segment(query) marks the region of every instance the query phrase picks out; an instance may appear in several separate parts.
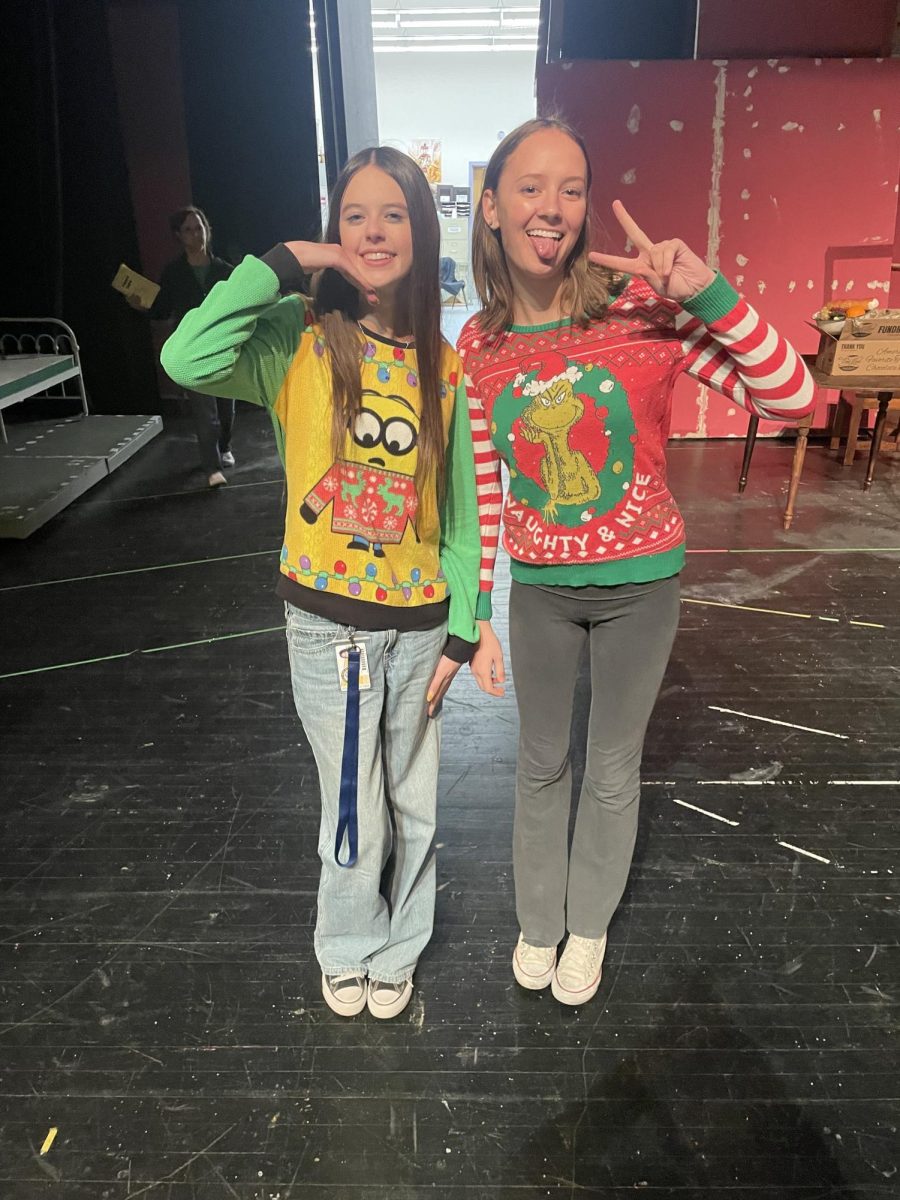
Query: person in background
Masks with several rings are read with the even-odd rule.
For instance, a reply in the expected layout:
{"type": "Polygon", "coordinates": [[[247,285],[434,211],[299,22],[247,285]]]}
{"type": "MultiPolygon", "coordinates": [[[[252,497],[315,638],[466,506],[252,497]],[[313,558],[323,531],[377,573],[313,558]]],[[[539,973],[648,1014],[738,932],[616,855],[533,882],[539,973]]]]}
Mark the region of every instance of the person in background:
{"type": "MultiPolygon", "coordinates": [[[[153,320],[171,320],[176,327],[186,313],[199,306],[216,283],[229,277],[233,269],[229,263],[211,253],[211,226],[204,212],[195,206],[184,206],[169,217],[169,227],[183,251],[162,270],[160,290],[151,308],[147,311],[136,297],[128,296],[128,303],[134,308],[149,314],[153,320]]],[[[212,489],[228,483],[222,469],[236,465],[231,445],[235,416],[235,402],[233,398],[211,397],[185,388],[195,429],[202,467],[212,489]]]]}

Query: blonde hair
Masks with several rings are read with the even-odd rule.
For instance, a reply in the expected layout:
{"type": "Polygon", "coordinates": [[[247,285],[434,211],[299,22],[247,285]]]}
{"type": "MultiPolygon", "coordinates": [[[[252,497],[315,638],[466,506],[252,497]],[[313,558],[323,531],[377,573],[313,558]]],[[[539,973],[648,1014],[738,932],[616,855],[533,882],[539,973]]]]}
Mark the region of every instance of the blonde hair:
{"type": "MultiPolygon", "coordinates": [[[[588,207],[584,223],[574,246],[564,266],[565,280],[561,300],[563,312],[581,325],[605,315],[609,302],[611,276],[608,271],[591,263],[588,257],[591,241],[589,194],[591,182],[591,167],[584,141],[574,128],[559,118],[553,116],[530,120],[517,127],[502,140],[492,154],[485,172],[484,189],[496,193],[504,167],[512,154],[530,135],[546,130],[558,130],[576,143],[585,158],[588,207]]],[[[481,329],[488,335],[498,334],[514,322],[514,290],[499,230],[491,229],[484,217],[480,200],[473,221],[472,252],[473,274],[482,309],[478,318],[481,329]]]]}

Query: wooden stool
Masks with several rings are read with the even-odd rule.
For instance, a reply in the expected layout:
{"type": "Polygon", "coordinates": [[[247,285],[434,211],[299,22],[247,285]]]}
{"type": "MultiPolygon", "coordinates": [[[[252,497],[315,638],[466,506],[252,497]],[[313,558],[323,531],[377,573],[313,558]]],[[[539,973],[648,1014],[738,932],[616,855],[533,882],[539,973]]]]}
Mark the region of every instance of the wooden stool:
{"type": "MultiPolygon", "coordinates": [[[[844,467],[852,465],[856,453],[870,447],[870,440],[859,438],[863,415],[870,410],[877,411],[879,404],[877,394],[873,391],[841,391],[832,424],[830,446],[831,450],[839,450],[842,439],[847,439],[842,462],[844,467]]],[[[898,434],[900,427],[899,421],[891,433],[885,433],[880,450],[894,452],[898,450],[898,434]]],[[[900,397],[889,402],[888,412],[900,412],[900,397]]]]}

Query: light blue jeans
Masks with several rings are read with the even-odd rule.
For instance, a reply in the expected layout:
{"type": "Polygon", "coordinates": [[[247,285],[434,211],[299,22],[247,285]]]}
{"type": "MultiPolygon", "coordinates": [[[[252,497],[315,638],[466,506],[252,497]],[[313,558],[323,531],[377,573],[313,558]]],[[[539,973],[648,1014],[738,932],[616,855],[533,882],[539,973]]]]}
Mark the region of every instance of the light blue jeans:
{"type": "Polygon", "coordinates": [[[322,862],[314,949],[322,971],[329,976],[351,972],[386,982],[401,982],[412,977],[418,958],[431,936],[436,895],[435,834],[441,716],[427,717],[425,696],[446,641],[446,624],[429,631],[355,631],[356,641],[366,647],[372,688],[360,691],[358,803],[358,860],[352,868],[341,867],[334,860],[347,694],[340,690],[334,643],[348,639],[349,628],[286,604],[287,636],[295,707],[317,761],[321,797],[321,817],[318,850],[322,862]]]}

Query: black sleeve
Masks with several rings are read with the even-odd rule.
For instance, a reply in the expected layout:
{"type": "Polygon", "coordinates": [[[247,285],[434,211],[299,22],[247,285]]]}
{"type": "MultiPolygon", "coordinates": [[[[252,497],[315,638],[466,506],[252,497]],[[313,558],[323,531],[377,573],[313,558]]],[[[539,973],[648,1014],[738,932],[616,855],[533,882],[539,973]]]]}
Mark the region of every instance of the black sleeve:
{"type": "Polygon", "coordinates": [[[225,280],[229,278],[234,269],[232,264],[221,258],[216,257],[214,260],[215,272],[215,281],[217,282],[225,280]]]}
{"type": "Polygon", "coordinates": [[[449,636],[442,654],[456,663],[465,664],[470,662],[477,647],[476,643],[469,642],[457,636],[449,636]]]}
{"type": "Polygon", "coordinates": [[[155,320],[165,320],[171,317],[174,305],[171,265],[170,263],[163,269],[160,279],[160,291],[149,310],[149,316],[155,320]]]}
{"type": "Polygon", "coordinates": [[[308,290],[307,278],[296,258],[286,247],[283,243],[279,243],[262,256],[262,261],[274,271],[279,281],[281,294],[296,293],[306,294],[308,290]]]}

